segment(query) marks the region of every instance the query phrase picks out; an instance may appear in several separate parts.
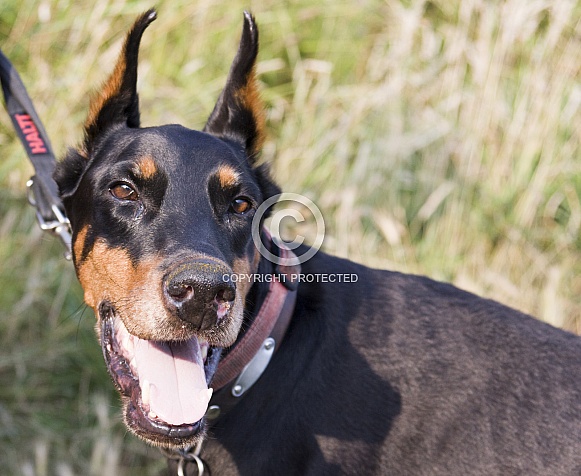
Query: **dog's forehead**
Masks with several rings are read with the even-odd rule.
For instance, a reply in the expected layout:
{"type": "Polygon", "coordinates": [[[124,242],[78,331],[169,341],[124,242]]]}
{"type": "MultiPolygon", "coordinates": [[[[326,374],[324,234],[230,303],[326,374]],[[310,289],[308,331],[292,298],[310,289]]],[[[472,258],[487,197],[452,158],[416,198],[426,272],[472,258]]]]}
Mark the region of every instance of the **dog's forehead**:
{"type": "Polygon", "coordinates": [[[220,164],[227,163],[234,165],[239,165],[244,161],[243,149],[237,150],[235,145],[207,133],[186,128],[179,125],[167,125],[158,127],[139,129],[135,137],[131,142],[126,153],[136,159],[143,157],[151,158],[158,165],[167,170],[178,169],[185,167],[194,167],[198,170],[212,169],[220,164]]]}

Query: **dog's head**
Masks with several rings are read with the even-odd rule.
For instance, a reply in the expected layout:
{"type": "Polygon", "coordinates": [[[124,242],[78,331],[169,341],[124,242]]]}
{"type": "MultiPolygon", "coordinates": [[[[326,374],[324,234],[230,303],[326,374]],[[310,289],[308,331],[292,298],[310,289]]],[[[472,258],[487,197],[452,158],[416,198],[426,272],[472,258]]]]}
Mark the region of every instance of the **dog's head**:
{"type": "Polygon", "coordinates": [[[245,13],[242,37],[225,86],[203,131],[194,131],[176,124],[140,129],[138,97],[136,90],[138,50],[143,31],[157,16],[152,9],[138,18],[128,35],[113,73],[92,99],[81,146],[69,151],[54,173],[73,229],[73,259],[87,304],[93,308],[98,320],[97,329],[109,371],[123,398],[125,422],[131,430],[153,444],[172,447],[195,444],[204,435],[204,414],[212,391],[208,389],[223,347],[233,344],[241,328],[244,304],[250,285],[229,279],[233,273],[253,273],[260,259],[252,239],[251,224],[259,203],[279,192],[264,166],[257,166],[256,159],[263,141],[264,116],[256,85],[255,64],[258,48],[258,31],[251,14],[245,13]]]}

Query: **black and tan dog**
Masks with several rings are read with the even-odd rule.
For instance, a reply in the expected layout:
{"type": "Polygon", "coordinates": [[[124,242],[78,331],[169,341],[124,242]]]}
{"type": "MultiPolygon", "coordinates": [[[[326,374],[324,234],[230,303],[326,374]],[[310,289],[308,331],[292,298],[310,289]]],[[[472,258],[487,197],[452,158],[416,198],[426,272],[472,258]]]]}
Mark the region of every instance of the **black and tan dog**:
{"type": "Polygon", "coordinates": [[[303,264],[302,274],[357,275],[357,282],[300,282],[295,307],[283,342],[252,389],[209,430],[206,413],[217,368],[250,333],[271,289],[267,279],[252,284],[225,279],[234,272],[269,276],[279,271],[256,251],[250,227],[259,204],[279,193],[266,168],[255,163],[263,141],[264,117],[258,97],[254,69],[259,37],[253,18],[246,13],[240,46],[224,89],[206,125],[201,133],[175,124],[141,129],[136,88],[138,48],[143,31],[156,16],[151,10],[136,20],[112,75],[91,102],[82,145],[68,153],[55,174],[74,231],[74,263],[88,303],[97,315],[99,336],[108,367],[123,400],[125,422],[132,431],[150,443],[172,449],[194,446],[205,439],[201,455],[214,475],[372,475],[581,475],[581,340],[496,303],[428,279],[371,269],[320,253],[303,264]]]}

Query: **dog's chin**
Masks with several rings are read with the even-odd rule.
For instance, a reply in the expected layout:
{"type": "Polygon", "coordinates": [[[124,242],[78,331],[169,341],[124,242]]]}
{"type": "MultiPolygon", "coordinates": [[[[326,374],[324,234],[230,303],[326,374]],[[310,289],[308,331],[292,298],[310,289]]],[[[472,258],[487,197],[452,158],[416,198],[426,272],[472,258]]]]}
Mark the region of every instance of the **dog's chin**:
{"type": "Polygon", "coordinates": [[[125,424],[132,432],[152,445],[170,448],[179,448],[197,444],[205,435],[205,422],[204,417],[212,392],[208,387],[217,368],[222,347],[216,347],[194,335],[187,339],[158,341],[141,339],[129,333],[112,306],[101,306],[99,310],[99,327],[100,341],[109,373],[123,400],[125,424]]]}

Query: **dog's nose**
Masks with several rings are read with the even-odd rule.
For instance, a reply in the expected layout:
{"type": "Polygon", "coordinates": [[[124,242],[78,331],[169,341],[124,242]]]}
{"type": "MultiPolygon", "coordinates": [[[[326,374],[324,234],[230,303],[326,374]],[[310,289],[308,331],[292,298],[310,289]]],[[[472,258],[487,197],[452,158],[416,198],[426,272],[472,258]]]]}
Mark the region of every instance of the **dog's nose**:
{"type": "Polygon", "coordinates": [[[227,313],[235,298],[236,288],[235,283],[230,279],[231,271],[226,265],[212,259],[205,259],[201,258],[181,264],[167,274],[164,280],[164,287],[167,307],[181,319],[194,325],[201,330],[208,329],[227,313]]]}

